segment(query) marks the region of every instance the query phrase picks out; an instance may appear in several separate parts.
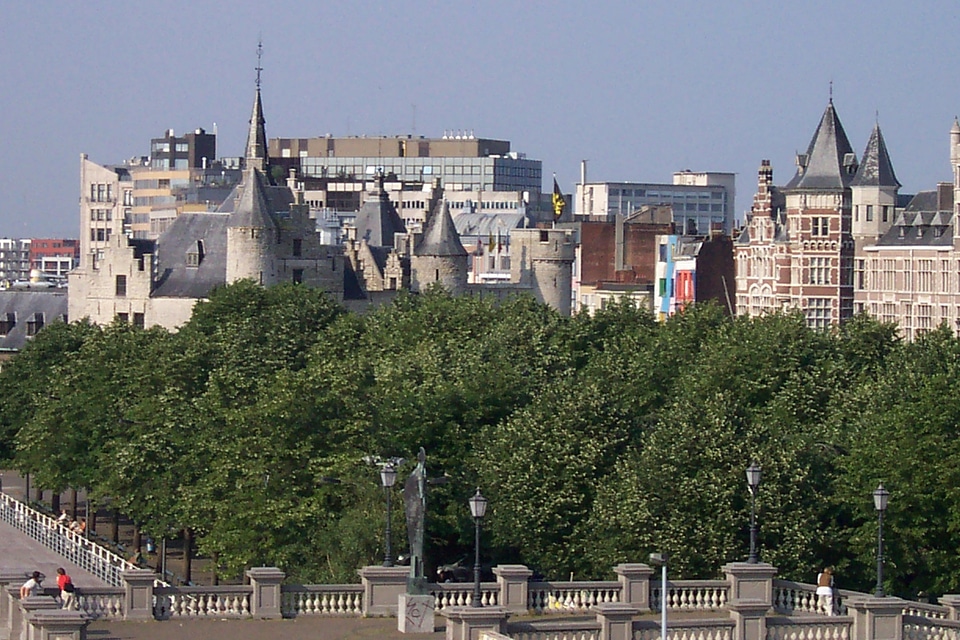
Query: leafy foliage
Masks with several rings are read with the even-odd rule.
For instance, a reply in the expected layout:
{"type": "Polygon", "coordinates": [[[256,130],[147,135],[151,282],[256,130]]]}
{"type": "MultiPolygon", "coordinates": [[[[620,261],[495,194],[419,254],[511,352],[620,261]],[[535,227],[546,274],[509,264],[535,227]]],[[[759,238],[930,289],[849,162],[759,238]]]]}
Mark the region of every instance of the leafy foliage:
{"type": "MultiPolygon", "coordinates": [[[[261,564],[278,565],[298,580],[352,580],[358,567],[382,557],[384,498],[375,470],[361,462],[364,455],[413,457],[421,445],[427,452],[430,477],[427,554],[431,566],[469,556],[474,539],[466,499],[478,485],[491,502],[485,526],[492,562],[523,562],[553,576],[606,577],[615,563],[643,561],[651,551],[670,551],[677,577],[706,577],[747,553],[751,501],[742,472],[755,459],[765,472],[756,498],[761,556],[790,578],[809,581],[822,564],[834,564],[842,587],[868,589],[872,583],[877,524],[869,493],[882,480],[892,493],[886,523],[888,590],[905,595],[957,591],[960,572],[960,444],[960,341],[943,328],[909,345],[898,341],[895,328],[860,316],[834,332],[814,332],[795,314],[733,320],[713,305],[696,306],[662,323],[628,305],[613,305],[596,314],[565,318],[523,296],[496,304],[483,298],[452,298],[437,290],[402,297],[365,317],[349,314],[318,291],[291,285],[267,289],[243,281],[215,291],[178,332],[138,329],[118,322],[104,329],[87,324],[51,325],[0,372],[0,459],[32,473],[44,488],[87,487],[94,496],[106,497],[156,537],[189,528],[203,553],[215,554],[228,573],[261,564]]],[[[395,554],[404,548],[400,492],[394,489],[395,554]]]]}

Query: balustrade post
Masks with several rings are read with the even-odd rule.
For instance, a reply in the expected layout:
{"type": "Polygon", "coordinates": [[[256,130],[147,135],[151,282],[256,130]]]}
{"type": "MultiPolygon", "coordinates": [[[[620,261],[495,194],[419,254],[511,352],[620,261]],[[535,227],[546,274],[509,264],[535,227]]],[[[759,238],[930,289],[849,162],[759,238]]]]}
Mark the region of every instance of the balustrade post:
{"type": "Polygon", "coordinates": [[[29,616],[29,622],[33,628],[34,633],[31,637],[37,640],[86,640],[85,630],[90,621],[87,615],[78,611],[56,609],[48,610],[33,611],[29,616]]]}
{"type": "Polygon", "coordinates": [[[402,566],[398,567],[368,566],[359,570],[363,587],[362,613],[364,617],[379,616],[398,616],[398,600],[400,595],[406,593],[407,583],[411,568],[402,566]]]}
{"type": "Polygon", "coordinates": [[[245,571],[253,590],[250,603],[250,612],[253,617],[264,619],[277,619],[282,618],[282,609],[281,586],[286,574],[283,571],[275,567],[257,567],[245,571]]]}
{"type": "Polygon", "coordinates": [[[529,608],[529,580],[533,572],[524,565],[499,565],[492,570],[496,576],[499,589],[499,604],[510,613],[525,614],[529,608]]]}
{"type": "MultiPolygon", "coordinates": [[[[650,579],[654,571],[649,565],[642,563],[628,563],[617,565],[614,569],[621,586],[620,603],[629,604],[638,608],[640,612],[646,613],[651,610],[651,583],[650,579]]],[[[662,606],[666,606],[667,594],[661,594],[662,606]]]]}
{"type": "Polygon", "coordinates": [[[124,589],[123,616],[125,620],[149,620],[154,618],[153,597],[154,584],[156,577],[153,571],[146,569],[129,569],[121,572],[120,574],[124,589]]]}
{"type": "Polygon", "coordinates": [[[59,610],[59,604],[52,596],[31,596],[19,601],[21,617],[21,633],[20,638],[24,638],[32,640],[41,637],[34,623],[34,618],[37,613],[59,610]]]}
{"type": "Polygon", "coordinates": [[[852,613],[854,620],[851,640],[903,640],[903,608],[906,602],[900,598],[885,596],[886,597],[866,596],[861,598],[852,598],[846,601],[848,613],[852,613]]]}
{"type": "Polygon", "coordinates": [[[500,606],[483,607],[450,607],[442,609],[439,613],[447,618],[445,640],[479,640],[483,632],[505,633],[506,624],[510,614],[504,607],[500,606]]]}
{"type": "Polygon", "coordinates": [[[22,613],[19,596],[20,584],[11,584],[5,587],[4,591],[0,596],[4,601],[7,614],[3,630],[8,640],[17,640],[20,636],[20,630],[22,622],[22,613]]]}
{"type": "Polygon", "coordinates": [[[27,579],[29,574],[25,571],[9,570],[0,570],[0,629],[6,628],[7,619],[10,614],[11,602],[7,595],[6,591],[9,586],[14,586],[18,588],[27,579]]]}
{"type": "Polygon", "coordinates": [[[949,611],[949,619],[955,621],[960,620],[960,595],[956,594],[947,594],[939,597],[939,603],[944,606],[948,607],[949,611]]]}
{"type": "Polygon", "coordinates": [[[773,580],[777,573],[777,567],[764,563],[735,562],[722,566],[729,584],[729,598],[727,607],[735,624],[733,640],[766,640],[766,617],[773,606],[773,580]]]}
{"type": "Polygon", "coordinates": [[[595,606],[591,609],[597,613],[597,619],[601,626],[599,640],[633,640],[633,618],[640,613],[640,609],[634,605],[622,603],[610,603],[595,606]]]}

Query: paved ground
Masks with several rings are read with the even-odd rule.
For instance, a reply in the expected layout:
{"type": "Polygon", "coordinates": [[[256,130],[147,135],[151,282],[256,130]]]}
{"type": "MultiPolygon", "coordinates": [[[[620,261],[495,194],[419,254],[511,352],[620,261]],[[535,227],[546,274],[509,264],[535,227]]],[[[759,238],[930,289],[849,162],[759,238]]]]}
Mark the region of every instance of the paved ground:
{"type": "Polygon", "coordinates": [[[89,640],[167,640],[173,638],[180,640],[272,640],[279,638],[286,640],[356,640],[365,639],[388,640],[410,640],[414,638],[428,640],[438,640],[445,637],[442,631],[431,634],[404,635],[398,632],[396,618],[359,618],[313,617],[307,616],[289,620],[264,621],[258,620],[213,620],[142,622],[94,622],[88,627],[87,636],[89,640]]]}
{"type": "Polygon", "coordinates": [[[79,567],[68,562],[61,556],[28,537],[6,523],[0,522],[0,570],[22,569],[28,571],[39,570],[47,576],[43,586],[56,587],[56,569],[63,566],[78,586],[108,586],[96,577],[79,567]]]}

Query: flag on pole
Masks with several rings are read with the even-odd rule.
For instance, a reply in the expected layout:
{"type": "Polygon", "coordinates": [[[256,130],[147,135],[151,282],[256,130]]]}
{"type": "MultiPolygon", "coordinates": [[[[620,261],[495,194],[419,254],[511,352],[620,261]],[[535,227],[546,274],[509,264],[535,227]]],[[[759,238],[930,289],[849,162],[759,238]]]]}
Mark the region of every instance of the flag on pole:
{"type": "Polygon", "coordinates": [[[554,220],[558,221],[561,217],[566,207],[566,202],[557,181],[556,177],[554,175],[554,185],[552,199],[552,204],[554,215],[554,220]]]}

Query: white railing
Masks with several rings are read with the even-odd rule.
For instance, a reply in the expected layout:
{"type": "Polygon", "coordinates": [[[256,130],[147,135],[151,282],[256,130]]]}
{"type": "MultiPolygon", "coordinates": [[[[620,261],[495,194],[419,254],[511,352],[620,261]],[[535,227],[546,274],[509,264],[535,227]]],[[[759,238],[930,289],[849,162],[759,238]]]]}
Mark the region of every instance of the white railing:
{"type": "Polygon", "coordinates": [[[569,613],[573,612],[588,613],[593,606],[601,604],[620,602],[621,584],[612,580],[611,582],[533,582],[529,584],[528,608],[537,613],[569,613]]]}
{"type": "Polygon", "coordinates": [[[123,619],[124,591],[113,588],[95,588],[85,587],[76,591],[75,596],[78,610],[85,613],[92,619],[123,619]]]}
{"type": "Polygon", "coordinates": [[[903,621],[903,640],[960,640],[960,622],[948,620],[936,620],[923,616],[905,615],[903,621]]]}
{"type": "MultiPolygon", "coordinates": [[[[797,613],[807,613],[821,615],[828,615],[825,606],[816,594],[817,585],[801,583],[778,579],[773,580],[773,604],[775,612],[787,615],[793,615],[797,613]]],[[[854,596],[864,596],[868,594],[851,591],[835,589],[833,606],[836,613],[845,616],[848,612],[846,602],[847,598],[854,596]]]]}
{"type": "Polygon", "coordinates": [[[186,587],[159,587],[154,589],[154,618],[160,620],[179,618],[201,618],[248,617],[250,613],[250,600],[253,587],[241,585],[234,586],[186,587]]]}
{"type": "Polygon", "coordinates": [[[766,640],[849,640],[852,628],[852,620],[839,618],[828,621],[820,617],[805,619],[801,618],[779,621],[768,619],[766,640]]]}
{"type": "Polygon", "coordinates": [[[506,631],[506,635],[513,640],[599,640],[601,633],[600,624],[595,620],[571,621],[548,620],[528,621],[508,622],[506,631]]]}
{"type": "Polygon", "coordinates": [[[902,615],[941,620],[947,620],[950,616],[950,611],[947,607],[925,603],[913,602],[908,602],[904,607],[902,611],[902,615]]]}
{"type": "MultiPolygon", "coordinates": [[[[721,619],[709,620],[699,619],[697,620],[671,620],[668,625],[667,632],[667,640],[732,640],[735,624],[731,619],[721,619]]],[[[658,621],[650,620],[633,621],[632,640],[661,640],[661,628],[658,621]]]]}
{"type": "MultiPolygon", "coordinates": [[[[464,606],[471,606],[473,601],[473,585],[469,583],[437,583],[430,585],[430,593],[435,599],[435,611],[440,611],[447,607],[464,606]]],[[[497,606],[499,602],[499,587],[497,583],[481,583],[481,605],[486,606],[497,606]]]]}
{"type": "Polygon", "coordinates": [[[362,615],[363,595],[363,585],[283,585],[281,610],[284,617],[295,617],[301,615],[333,615],[356,616],[362,615]]]}
{"type": "MultiPolygon", "coordinates": [[[[713,611],[721,609],[725,606],[728,599],[729,584],[725,581],[713,580],[702,581],[686,580],[667,583],[667,611],[679,612],[692,611],[713,611]]],[[[662,611],[661,604],[661,587],[659,583],[651,583],[650,605],[653,610],[658,612],[662,611]]]]}
{"type": "Polygon", "coordinates": [[[120,575],[122,571],[138,568],[114,553],[79,534],[59,524],[55,519],[33,509],[5,493],[0,493],[0,519],[103,581],[113,587],[121,587],[122,583],[120,575]]]}

